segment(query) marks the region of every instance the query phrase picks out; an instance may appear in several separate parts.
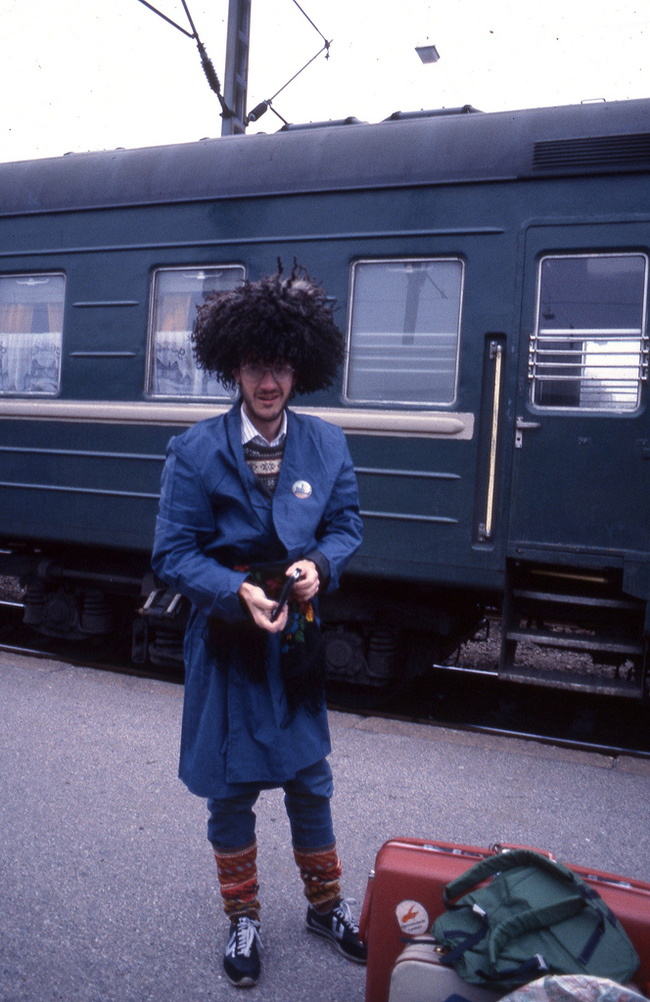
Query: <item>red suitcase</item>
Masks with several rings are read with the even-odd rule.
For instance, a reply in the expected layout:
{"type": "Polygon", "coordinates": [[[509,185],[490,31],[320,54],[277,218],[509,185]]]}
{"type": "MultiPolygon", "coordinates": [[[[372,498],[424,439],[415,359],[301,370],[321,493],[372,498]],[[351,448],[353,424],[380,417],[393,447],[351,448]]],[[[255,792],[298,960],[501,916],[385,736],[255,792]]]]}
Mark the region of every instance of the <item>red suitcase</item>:
{"type": "MultiPolygon", "coordinates": [[[[446,884],[459,876],[478,861],[497,850],[421,839],[405,838],[388,840],[377,853],[374,871],[369,878],[360,921],[360,936],[369,948],[366,982],[366,1002],[387,1002],[392,969],[408,938],[429,931],[433,920],[444,910],[443,891],[446,884]]],[[[650,995],[650,884],[566,863],[575,872],[596,889],[622,923],[641,960],[634,982],[646,996],[650,995]]]]}

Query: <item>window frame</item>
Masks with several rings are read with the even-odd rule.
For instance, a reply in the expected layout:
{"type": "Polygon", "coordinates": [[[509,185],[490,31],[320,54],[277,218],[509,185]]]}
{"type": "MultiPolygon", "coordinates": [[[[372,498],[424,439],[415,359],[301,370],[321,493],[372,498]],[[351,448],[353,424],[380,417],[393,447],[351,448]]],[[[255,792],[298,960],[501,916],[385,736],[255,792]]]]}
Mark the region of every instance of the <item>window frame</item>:
{"type": "Polygon", "coordinates": [[[152,270],[150,280],[149,302],[146,347],[146,362],[144,382],[145,396],[149,399],[160,401],[193,402],[215,402],[219,403],[232,402],[233,395],[224,388],[223,394],[166,393],[156,392],[154,388],[155,374],[155,331],[154,326],[157,310],[157,282],[159,274],[175,272],[186,272],[235,271],[239,273],[237,285],[247,280],[246,266],[242,262],[212,263],[192,263],[186,264],[160,265],[152,270]]]}
{"type": "MultiPolygon", "coordinates": [[[[43,331],[40,335],[56,333],[60,333],[60,342],[58,348],[59,353],[56,386],[55,390],[35,390],[31,391],[25,390],[7,390],[0,388],[0,398],[54,398],[60,395],[61,391],[64,335],[64,326],[67,289],[67,274],[62,268],[57,270],[32,272],[0,272],[0,280],[12,280],[17,282],[23,279],[28,281],[42,279],[59,278],[63,279],[63,286],[61,302],[61,331],[43,331]]],[[[21,332],[5,331],[7,335],[18,334],[21,332]]],[[[30,332],[30,336],[38,337],[39,335],[30,332]]]]}
{"type": "Polygon", "coordinates": [[[424,255],[412,255],[370,258],[360,258],[352,262],[350,268],[350,287],[348,303],[346,354],[343,378],[343,399],[351,405],[367,405],[387,407],[395,406],[437,409],[457,407],[460,369],[460,357],[466,274],[466,259],[459,254],[424,255]],[[441,402],[422,400],[377,399],[369,397],[351,397],[349,390],[352,367],[352,353],[353,317],[355,302],[356,269],[361,265],[422,264],[435,264],[438,263],[452,263],[461,265],[458,305],[458,320],[456,332],[456,347],[454,361],[453,395],[449,401],[441,402]]]}
{"type": "MultiPolygon", "coordinates": [[[[650,265],[650,254],[641,250],[610,250],[545,253],[538,258],[537,263],[534,328],[529,337],[527,353],[527,380],[529,385],[528,400],[530,407],[537,412],[580,416],[585,415],[604,417],[615,415],[631,416],[639,412],[642,405],[643,386],[648,382],[648,355],[650,347],[650,337],[648,331],[648,293],[650,265]],[[542,271],[544,262],[551,260],[578,260],[597,259],[602,260],[607,258],[613,259],[630,258],[642,258],[644,262],[643,295],[640,312],[641,324],[639,329],[629,329],[628,339],[638,338],[639,354],[637,385],[637,399],[634,407],[616,405],[596,407],[588,406],[551,405],[537,402],[535,396],[537,389],[544,381],[537,378],[539,359],[537,355],[539,343],[542,296],[542,271]]],[[[576,331],[584,334],[583,340],[596,340],[595,335],[606,337],[608,328],[577,328],[576,331]]],[[[580,388],[589,385],[589,378],[583,374],[573,377],[580,388]]],[[[627,328],[611,328],[613,341],[618,335],[622,339],[627,328]]],[[[585,366],[583,350],[580,363],[576,360],[576,365],[585,366]]],[[[563,329],[559,329],[556,335],[561,336],[563,329]]]]}

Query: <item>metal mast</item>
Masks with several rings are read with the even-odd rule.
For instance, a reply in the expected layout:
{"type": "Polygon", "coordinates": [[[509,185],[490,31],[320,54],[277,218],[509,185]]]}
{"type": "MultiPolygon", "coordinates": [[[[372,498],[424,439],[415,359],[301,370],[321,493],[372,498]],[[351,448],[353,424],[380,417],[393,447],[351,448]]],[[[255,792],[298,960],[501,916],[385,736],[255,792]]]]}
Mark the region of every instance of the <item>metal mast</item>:
{"type": "Polygon", "coordinates": [[[224,83],[224,102],[228,109],[232,109],[232,116],[223,115],[221,135],[244,134],[246,125],[247,92],[251,13],[251,0],[229,0],[226,55],[224,83]]]}

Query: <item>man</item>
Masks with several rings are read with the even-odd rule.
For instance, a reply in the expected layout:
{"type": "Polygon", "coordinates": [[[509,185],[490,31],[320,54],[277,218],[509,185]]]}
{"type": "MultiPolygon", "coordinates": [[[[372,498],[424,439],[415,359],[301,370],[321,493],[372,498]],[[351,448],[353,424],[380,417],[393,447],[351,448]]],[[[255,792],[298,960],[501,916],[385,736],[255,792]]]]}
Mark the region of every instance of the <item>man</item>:
{"type": "Polygon", "coordinates": [[[340,869],[330,811],[332,776],[326,756],[331,751],[323,689],[324,673],[316,606],[317,593],[336,589],[343,568],[362,541],[356,481],[344,434],[333,425],[286,410],[293,392],[311,392],[331,384],[344,356],[343,340],[323,290],[296,265],[288,279],[280,272],[227,293],[212,293],[199,309],[193,340],[198,363],[227,385],[239,387],[240,399],[226,415],[204,421],[170,442],[163,480],[152,566],[162,579],[191,600],[192,610],[185,637],[186,674],[179,775],[193,793],[208,798],[208,837],[214,849],[224,909],[232,924],[223,966],[230,981],[238,987],[254,985],[259,977],[259,915],[254,804],[262,789],[283,787],[294,852],[308,901],[307,929],[330,939],[347,958],[363,963],[366,959],[349,906],[340,895],[340,869]],[[277,599],[281,586],[296,571],[289,604],[280,610],[277,599]]]}

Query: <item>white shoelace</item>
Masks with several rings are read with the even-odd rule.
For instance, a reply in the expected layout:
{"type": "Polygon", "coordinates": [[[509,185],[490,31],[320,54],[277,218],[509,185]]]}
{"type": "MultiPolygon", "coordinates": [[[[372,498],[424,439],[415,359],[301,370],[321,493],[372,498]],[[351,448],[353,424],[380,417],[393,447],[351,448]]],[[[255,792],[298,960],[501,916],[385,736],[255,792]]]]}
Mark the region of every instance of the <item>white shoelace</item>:
{"type": "Polygon", "coordinates": [[[352,898],[347,899],[342,899],[336,907],[334,911],[349,928],[353,933],[358,934],[358,926],[352,918],[351,904],[356,904],[356,899],[352,898]]]}
{"type": "Polygon", "coordinates": [[[237,920],[235,928],[233,928],[226,952],[226,956],[240,956],[249,957],[253,943],[256,938],[260,949],[264,948],[256,924],[246,916],[237,920]]]}

